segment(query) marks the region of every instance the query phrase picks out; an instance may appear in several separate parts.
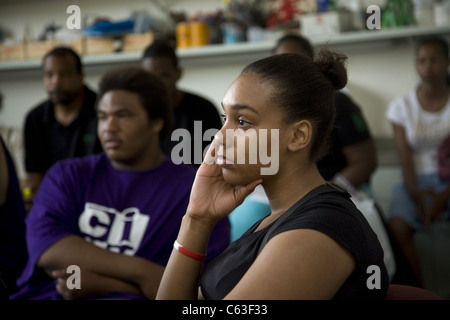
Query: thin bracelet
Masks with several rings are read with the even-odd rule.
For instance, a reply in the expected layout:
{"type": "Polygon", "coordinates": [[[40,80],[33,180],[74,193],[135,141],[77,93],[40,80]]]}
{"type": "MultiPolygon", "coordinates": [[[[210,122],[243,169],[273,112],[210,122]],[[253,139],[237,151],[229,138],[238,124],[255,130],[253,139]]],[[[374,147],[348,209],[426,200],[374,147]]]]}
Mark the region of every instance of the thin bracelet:
{"type": "Polygon", "coordinates": [[[200,254],[190,250],[184,247],[176,240],[175,241],[173,247],[179,252],[189,257],[199,261],[203,261],[205,259],[206,255],[207,254],[200,254]]]}

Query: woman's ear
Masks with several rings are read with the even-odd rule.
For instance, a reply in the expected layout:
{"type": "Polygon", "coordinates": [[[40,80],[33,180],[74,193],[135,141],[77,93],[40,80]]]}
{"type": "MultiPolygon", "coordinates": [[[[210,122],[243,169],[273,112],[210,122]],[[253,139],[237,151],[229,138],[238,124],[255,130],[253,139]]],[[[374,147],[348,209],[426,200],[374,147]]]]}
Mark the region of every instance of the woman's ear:
{"type": "Polygon", "coordinates": [[[298,151],[308,146],[312,139],[313,132],[311,123],[307,120],[301,120],[291,125],[291,130],[290,139],[288,142],[288,150],[292,152],[298,151]]]}

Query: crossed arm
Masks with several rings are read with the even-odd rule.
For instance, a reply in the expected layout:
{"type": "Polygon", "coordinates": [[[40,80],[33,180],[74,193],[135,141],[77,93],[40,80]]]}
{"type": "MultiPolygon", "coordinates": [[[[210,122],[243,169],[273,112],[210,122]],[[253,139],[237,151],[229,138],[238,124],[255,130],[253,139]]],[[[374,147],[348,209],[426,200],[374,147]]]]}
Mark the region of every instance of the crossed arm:
{"type": "Polygon", "coordinates": [[[135,256],[129,256],[100,248],[78,236],[71,235],[63,238],[56,242],[43,252],[37,263],[38,267],[44,268],[50,276],[58,279],[57,286],[58,291],[67,299],[74,299],[87,296],[117,291],[139,294],[143,295],[149,299],[154,299],[164,270],[164,267],[143,258],[135,256]],[[81,275],[81,290],[69,290],[66,285],[66,277],[67,279],[66,268],[70,265],[76,265],[80,267],[81,275]]]}

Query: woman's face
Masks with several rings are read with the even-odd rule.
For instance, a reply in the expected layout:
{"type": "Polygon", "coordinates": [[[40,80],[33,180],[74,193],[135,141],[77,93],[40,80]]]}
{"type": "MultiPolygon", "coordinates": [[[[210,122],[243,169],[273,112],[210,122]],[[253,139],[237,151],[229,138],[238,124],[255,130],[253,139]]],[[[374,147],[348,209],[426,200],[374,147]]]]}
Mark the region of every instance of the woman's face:
{"type": "Polygon", "coordinates": [[[448,58],[449,57],[445,57],[443,50],[439,45],[428,44],[422,46],[418,49],[416,63],[416,67],[419,75],[424,83],[428,83],[432,84],[445,82],[450,62],[448,58]]]}
{"type": "Polygon", "coordinates": [[[242,74],[233,82],[225,94],[222,103],[225,120],[223,127],[216,136],[215,142],[220,146],[216,150],[216,163],[221,166],[224,179],[232,185],[242,185],[261,177],[275,175],[278,171],[283,146],[279,144],[283,140],[282,119],[281,107],[276,106],[271,98],[274,88],[270,85],[263,82],[254,74],[242,74]]]}

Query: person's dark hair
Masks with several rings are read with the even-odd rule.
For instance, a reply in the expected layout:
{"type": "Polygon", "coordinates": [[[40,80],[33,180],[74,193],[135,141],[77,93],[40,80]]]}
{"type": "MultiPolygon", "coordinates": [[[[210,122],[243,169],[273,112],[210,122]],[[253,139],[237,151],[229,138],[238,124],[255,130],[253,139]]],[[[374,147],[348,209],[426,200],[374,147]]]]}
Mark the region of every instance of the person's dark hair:
{"type": "Polygon", "coordinates": [[[255,74],[263,80],[270,83],[274,86],[272,101],[284,111],[283,121],[287,124],[304,119],[309,120],[312,124],[314,129],[311,150],[311,158],[316,161],[325,155],[329,146],[329,135],[334,126],[335,110],[334,94],[336,90],[342,89],[347,84],[347,72],[345,63],[347,56],[333,52],[326,48],[322,48],[313,60],[306,56],[293,53],[278,54],[254,62],[243,69],[242,74],[249,73],[255,74]]]}
{"type": "Polygon", "coordinates": [[[148,116],[149,120],[160,118],[164,119],[164,124],[160,134],[160,141],[163,141],[169,133],[171,126],[170,99],[166,87],[157,77],[137,66],[119,66],[111,69],[104,73],[101,78],[98,85],[97,106],[99,101],[108,91],[115,90],[124,90],[138,95],[140,101],[148,116]]]}
{"type": "MultiPolygon", "coordinates": [[[[449,45],[447,41],[444,38],[436,36],[431,36],[433,37],[425,37],[418,40],[416,46],[416,54],[420,48],[427,45],[437,46],[441,48],[442,50],[443,55],[445,56],[447,60],[450,60],[450,54],[449,45]]],[[[450,85],[450,72],[447,72],[447,84],[450,85]]]]}
{"type": "Polygon", "coordinates": [[[315,53],[314,52],[314,48],[308,39],[300,35],[296,34],[286,34],[277,40],[275,47],[272,50],[273,55],[279,47],[283,44],[287,42],[293,43],[297,45],[306,54],[311,58],[313,58],[315,53]]]}
{"type": "Polygon", "coordinates": [[[156,40],[152,43],[145,49],[143,53],[142,60],[146,58],[161,58],[159,57],[169,58],[172,62],[175,67],[178,67],[178,60],[175,49],[171,42],[161,39],[157,39],[159,40],[156,40]]]}
{"type": "Polygon", "coordinates": [[[80,56],[72,49],[68,47],[63,46],[59,46],[52,49],[48,52],[46,53],[42,59],[42,64],[49,56],[60,57],[71,56],[74,60],[76,69],[79,74],[81,74],[83,70],[80,56]]]}

